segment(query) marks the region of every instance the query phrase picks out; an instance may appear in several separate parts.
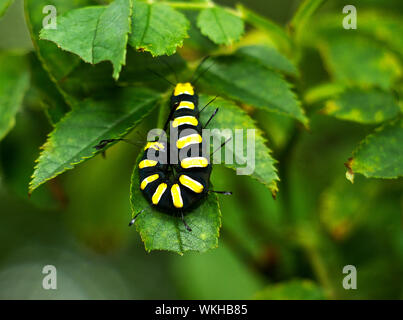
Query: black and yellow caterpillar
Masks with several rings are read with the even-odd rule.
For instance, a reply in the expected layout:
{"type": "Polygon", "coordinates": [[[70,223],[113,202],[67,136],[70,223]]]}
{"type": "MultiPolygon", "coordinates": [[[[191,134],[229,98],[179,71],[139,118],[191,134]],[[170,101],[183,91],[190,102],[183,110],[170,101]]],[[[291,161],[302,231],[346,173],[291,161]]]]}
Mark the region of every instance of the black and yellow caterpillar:
{"type": "MultiPolygon", "coordinates": [[[[169,125],[170,133],[177,129],[177,137],[171,138],[170,143],[162,140],[147,143],[143,150],[143,154],[138,164],[139,172],[139,187],[148,202],[159,210],[168,214],[180,216],[187,230],[192,231],[184,219],[184,214],[199,205],[209,192],[214,192],[226,194],[231,194],[231,192],[219,191],[213,191],[209,189],[212,166],[208,158],[204,157],[202,131],[219,110],[217,108],[208,121],[203,125],[200,121],[200,111],[198,105],[198,96],[190,82],[176,84],[170,100],[170,114],[166,122],[165,128],[169,125]],[[177,148],[178,159],[170,159],[170,148],[177,148]],[[166,153],[166,162],[159,161],[159,153],[166,153]]],[[[107,144],[120,139],[102,140],[96,148],[101,149],[107,144]]],[[[137,217],[143,210],[132,219],[130,226],[134,223],[137,217]]]]}
{"type": "Polygon", "coordinates": [[[198,97],[195,93],[193,86],[189,83],[180,83],[177,84],[171,97],[170,108],[171,106],[170,129],[170,133],[174,129],[178,131],[177,138],[171,139],[171,145],[164,142],[148,142],[144,150],[143,156],[139,164],[140,188],[149,203],[161,210],[170,213],[186,211],[195,206],[205,196],[208,191],[209,182],[211,171],[211,165],[209,159],[202,156],[202,125],[199,118],[198,97]],[[148,152],[151,147],[153,152],[166,152],[169,154],[169,148],[177,148],[179,156],[178,164],[163,164],[150,158],[148,152]],[[198,157],[192,157],[191,152],[191,148],[198,150],[198,157]],[[172,167],[175,174],[172,174],[172,167]]]}

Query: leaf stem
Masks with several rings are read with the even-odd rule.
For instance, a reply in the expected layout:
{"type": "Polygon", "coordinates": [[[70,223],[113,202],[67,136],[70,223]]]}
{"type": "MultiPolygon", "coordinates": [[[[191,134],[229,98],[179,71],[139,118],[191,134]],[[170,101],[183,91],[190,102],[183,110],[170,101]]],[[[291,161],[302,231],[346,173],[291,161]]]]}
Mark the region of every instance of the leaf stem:
{"type": "MultiPolygon", "coordinates": [[[[172,7],[173,8],[187,10],[199,10],[213,8],[220,7],[212,1],[208,0],[207,1],[201,2],[186,2],[180,1],[176,2],[166,2],[164,1],[163,3],[172,7]]],[[[235,10],[231,8],[227,7],[223,7],[219,6],[228,12],[238,17],[243,18],[243,13],[239,10],[235,10]]]]}
{"type": "Polygon", "coordinates": [[[245,7],[241,4],[237,4],[236,8],[238,16],[240,17],[248,23],[256,28],[264,31],[271,36],[283,51],[289,55],[293,52],[293,44],[292,40],[286,32],[283,27],[272,21],[249,9],[245,7]]]}
{"type": "Polygon", "coordinates": [[[165,2],[164,0],[164,4],[166,4],[174,8],[180,9],[193,10],[197,10],[216,7],[216,4],[211,1],[199,2],[181,2],[183,1],[175,2],[165,2]]]}

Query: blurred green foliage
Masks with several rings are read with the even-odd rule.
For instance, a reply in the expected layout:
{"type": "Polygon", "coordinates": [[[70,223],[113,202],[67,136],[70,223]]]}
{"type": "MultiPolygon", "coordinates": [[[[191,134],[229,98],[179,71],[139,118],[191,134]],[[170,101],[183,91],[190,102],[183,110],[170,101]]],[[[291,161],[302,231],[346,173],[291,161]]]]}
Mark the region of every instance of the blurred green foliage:
{"type": "MultiPolygon", "coordinates": [[[[113,58],[115,70],[108,61],[93,65],[85,63],[79,56],[60,50],[54,43],[40,39],[43,0],[25,1],[25,16],[22,0],[15,0],[0,20],[0,136],[4,136],[0,146],[0,299],[176,299],[403,299],[403,234],[402,229],[403,195],[403,145],[401,116],[403,90],[402,1],[349,0],[358,10],[358,30],[342,29],[344,1],[245,0],[235,9],[224,7],[218,13],[225,23],[238,25],[228,34],[203,21],[216,12],[205,11],[199,19],[197,11],[177,5],[161,5],[156,14],[184,15],[189,22],[176,22],[190,36],[164,37],[165,43],[152,32],[148,38],[161,44],[163,49],[144,46],[140,39],[127,39],[129,46],[151,52],[139,54],[128,46],[125,64],[116,83],[111,76],[119,68],[119,51],[113,58]],[[173,52],[183,39],[184,44],[175,55],[165,58],[181,74],[187,74],[206,53],[214,53],[216,63],[200,82],[202,92],[222,95],[237,101],[239,115],[261,130],[265,152],[257,161],[262,174],[255,180],[247,176],[238,176],[229,168],[216,165],[211,176],[215,189],[232,189],[234,197],[220,197],[222,226],[217,248],[204,253],[186,252],[183,256],[161,251],[146,252],[138,232],[126,226],[131,217],[130,176],[141,147],[117,144],[107,150],[105,159],[99,155],[41,186],[28,198],[28,186],[40,148],[68,110],[79,113],[84,99],[105,103],[119,91],[128,92],[141,85],[161,94],[169,89],[164,81],[147,74],[146,65],[167,77],[172,76],[161,59],[151,57],[165,50],[173,52]],[[48,264],[55,265],[58,272],[58,290],[42,290],[42,267],[48,264]],[[342,285],[344,265],[355,265],[358,277],[356,290],[345,290],[342,285]],[[277,200],[271,197],[278,176],[277,200]],[[258,91],[261,84],[269,90],[258,91]]],[[[145,134],[164,114],[160,106],[142,114],[142,119],[127,138],[144,141],[145,134]]],[[[61,14],[88,5],[106,4],[112,1],[54,1],[61,14]]],[[[0,17],[10,1],[0,1],[0,17]]],[[[216,2],[231,7],[235,1],[227,0],[216,2]]],[[[84,134],[75,138],[87,141],[84,134]]],[[[83,158],[95,156],[89,151],[83,158]]],[[[126,127],[115,133],[123,134],[126,127]]]]}

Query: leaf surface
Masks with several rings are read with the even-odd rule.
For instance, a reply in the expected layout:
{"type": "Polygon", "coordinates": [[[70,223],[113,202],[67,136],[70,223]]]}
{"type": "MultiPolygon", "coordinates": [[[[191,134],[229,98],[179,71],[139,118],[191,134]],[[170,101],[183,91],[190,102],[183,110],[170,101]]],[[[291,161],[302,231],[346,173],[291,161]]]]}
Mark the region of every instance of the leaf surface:
{"type": "Polygon", "coordinates": [[[116,0],[107,6],[97,6],[81,8],[70,11],[58,19],[57,25],[57,29],[42,29],[39,38],[55,42],[62,49],[76,54],[88,63],[95,64],[104,61],[111,61],[114,69],[113,74],[114,79],[118,79],[122,67],[125,63],[126,55],[126,48],[129,34],[131,30],[132,0],[116,0]]]}
{"type": "Polygon", "coordinates": [[[374,86],[378,86],[384,89],[389,89],[402,74],[402,66],[395,54],[389,51],[383,46],[373,41],[370,41],[365,38],[354,36],[331,36],[320,47],[321,52],[329,71],[334,79],[337,81],[343,82],[349,85],[374,86]]]}
{"type": "Polygon", "coordinates": [[[25,94],[29,87],[30,77],[27,64],[24,56],[5,53],[1,53],[0,56],[0,140],[4,138],[8,132],[12,129],[15,124],[15,116],[22,105],[25,94]]]}
{"type": "Polygon", "coordinates": [[[356,88],[350,88],[340,94],[333,99],[328,100],[322,112],[340,119],[363,123],[379,123],[395,117],[400,111],[399,105],[395,99],[394,95],[388,92],[377,89],[370,89],[368,90],[356,88]]]}
{"type": "Polygon", "coordinates": [[[261,64],[270,69],[283,73],[296,76],[298,72],[296,68],[292,62],[286,57],[273,47],[266,46],[260,45],[252,45],[250,46],[244,46],[239,48],[236,52],[237,55],[248,58],[261,64]]]}
{"type": "Polygon", "coordinates": [[[242,19],[223,8],[219,7],[214,7],[201,10],[197,20],[197,25],[200,29],[202,34],[206,36],[216,44],[230,45],[235,42],[239,40],[244,32],[244,23],[242,19]]]}
{"type": "Polygon", "coordinates": [[[274,71],[261,66],[248,59],[234,56],[219,56],[208,66],[202,77],[204,84],[217,94],[222,94],[246,104],[269,111],[283,114],[294,118],[306,124],[309,122],[295,95],[290,88],[290,84],[279,74],[274,71]]]}
{"type": "Polygon", "coordinates": [[[115,95],[110,96],[109,99],[98,101],[89,99],[82,102],[64,117],[54,128],[43,147],[30,183],[29,190],[31,192],[43,183],[72,168],[76,165],[94,156],[99,152],[93,147],[104,139],[118,138],[123,136],[140,123],[143,118],[154,108],[160,96],[152,91],[138,88],[130,88],[128,89],[123,89],[115,95]]]}
{"type": "Polygon", "coordinates": [[[403,176],[403,118],[398,118],[376,129],[374,133],[367,136],[353,153],[353,157],[346,163],[348,170],[346,175],[349,180],[352,181],[355,173],[359,173],[369,178],[386,178],[391,179],[403,176]]]}
{"type": "Polygon", "coordinates": [[[140,154],[137,160],[133,173],[131,183],[131,201],[133,216],[143,210],[145,210],[138,217],[135,223],[136,228],[139,233],[147,251],[156,250],[167,250],[182,254],[187,251],[193,251],[204,252],[218,246],[219,230],[221,226],[221,213],[216,194],[209,194],[205,201],[198,207],[185,216],[187,224],[191,227],[192,231],[190,232],[185,229],[180,217],[173,216],[160,212],[150,205],[144,197],[140,189],[138,163],[142,154],[140,154]]]}
{"type": "MultiPolygon", "coordinates": [[[[254,154],[254,162],[248,164],[248,168],[252,169],[249,175],[263,184],[271,190],[274,197],[278,191],[277,182],[279,180],[276,169],[274,165],[276,161],[271,157],[271,151],[266,145],[266,141],[261,130],[257,128],[255,122],[248,114],[233,103],[229,101],[219,98],[204,109],[200,116],[201,123],[205,124],[214,112],[216,108],[219,108],[218,112],[209,124],[207,128],[211,130],[213,138],[218,146],[229,138],[232,137],[227,143],[224,149],[223,147],[221,153],[217,151],[214,155],[217,160],[220,160],[219,155],[221,155],[221,164],[238,171],[241,168],[245,168],[247,164],[241,162],[245,162],[247,155],[254,154]],[[248,145],[250,142],[247,137],[247,129],[255,129],[254,146],[254,150],[249,150],[248,145]],[[239,136],[242,143],[241,147],[234,147],[236,139],[236,130],[244,129],[239,136]],[[227,149],[228,155],[233,163],[225,163],[225,149],[227,149]]],[[[200,107],[206,105],[212,98],[201,94],[200,99],[200,107]]],[[[212,152],[215,151],[212,143],[212,152]]]]}
{"type": "Polygon", "coordinates": [[[128,43],[137,50],[144,51],[148,51],[154,56],[167,55],[171,55],[175,53],[178,46],[182,46],[184,39],[188,36],[187,31],[189,29],[190,23],[183,14],[168,6],[162,3],[151,3],[135,0],[134,1],[132,24],[132,32],[128,43]]]}

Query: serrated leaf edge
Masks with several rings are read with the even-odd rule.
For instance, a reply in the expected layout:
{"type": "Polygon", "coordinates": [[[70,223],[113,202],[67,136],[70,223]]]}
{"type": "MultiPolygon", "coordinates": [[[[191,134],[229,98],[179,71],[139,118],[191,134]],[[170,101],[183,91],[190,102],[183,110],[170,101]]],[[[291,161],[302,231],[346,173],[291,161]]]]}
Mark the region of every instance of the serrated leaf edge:
{"type": "MultiPolygon", "coordinates": [[[[114,143],[109,144],[107,147],[100,151],[94,150],[90,156],[81,157],[79,161],[75,162],[70,162],[67,166],[53,174],[50,178],[45,179],[39,183],[34,184],[34,180],[36,177],[35,173],[39,166],[39,163],[47,147],[51,145],[53,136],[57,130],[58,125],[66,121],[75,110],[71,110],[57,123],[53,130],[49,133],[47,137],[47,141],[39,148],[41,151],[39,157],[35,160],[34,173],[31,175],[29,185],[28,191],[28,195],[31,195],[33,191],[46,182],[53,179],[57,176],[69,170],[73,169],[76,165],[81,163],[93,157],[101,152],[106,150],[114,144],[114,143]]],[[[133,123],[132,126],[127,129],[115,138],[121,138],[125,136],[137,126],[156,106],[155,106],[151,108],[150,107],[149,112],[143,114],[143,116],[133,123]]],[[[158,99],[155,100],[158,101],[158,99]]]]}

